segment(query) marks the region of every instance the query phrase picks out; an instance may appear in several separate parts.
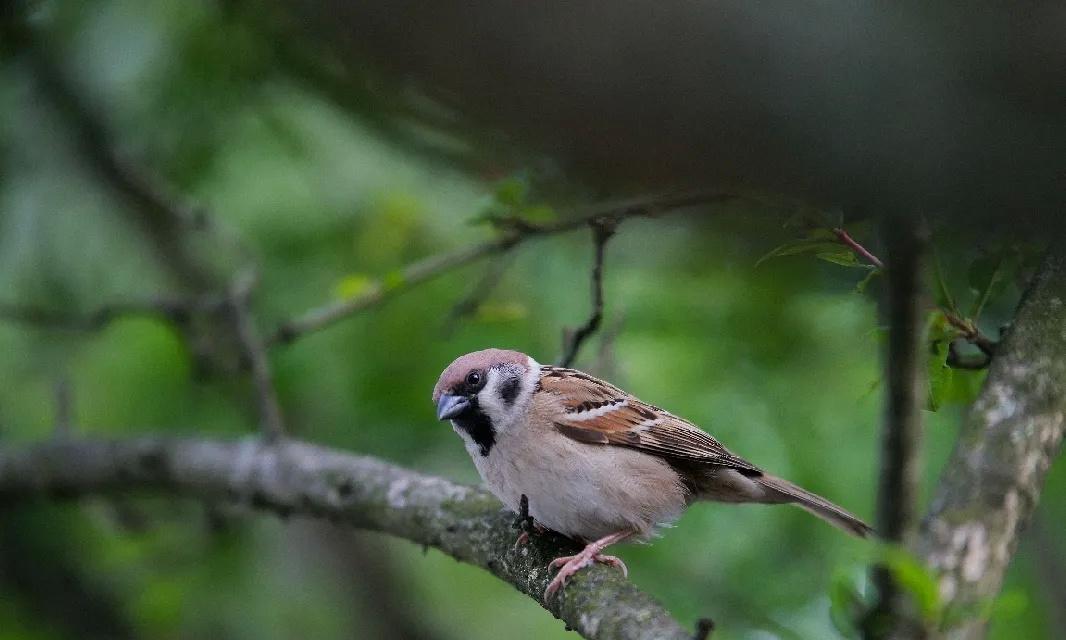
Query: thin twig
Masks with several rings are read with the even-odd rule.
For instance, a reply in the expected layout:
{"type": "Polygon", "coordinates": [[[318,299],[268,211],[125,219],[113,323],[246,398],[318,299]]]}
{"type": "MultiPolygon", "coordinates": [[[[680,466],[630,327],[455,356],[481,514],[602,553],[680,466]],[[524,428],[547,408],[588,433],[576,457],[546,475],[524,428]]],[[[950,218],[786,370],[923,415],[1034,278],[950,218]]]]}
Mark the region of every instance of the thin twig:
{"type": "Polygon", "coordinates": [[[484,273],[465,296],[453,305],[444,324],[445,331],[450,332],[459,320],[477,311],[483,302],[500,283],[511,264],[511,258],[514,254],[508,253],[490,262],[484,273]]]}
{"type": "Polygon", "coordinates": [[[614,349],[616,339],[621,334],[625,321],[624,313],[615,312],[613,320],[600,331],[600,338],[597,350],[595,369],[596,374],[607,379],[617,378],[617,366],[614,349]]]}
{"type": "Polygon", "coordinates": [[[324,305],[310,310],[297,317],[281,323],[276,330],[265,339],[266,346],[290,343],[303,336],[326,328],[347,317],[374,306],[399,293],[407,290],[448,271],[464,266],[484,257],[503,251],[511,245],[512,241],[505,237],[499,239],[465,248],[452,252],[434,255],[411,264],[387,278],[370,284],[364,293],[354,297],[324,305]]]}
{"type": "Polygon", "coordinates": [[[727,201],[737,198],[733,194],[720,191],[706,191],[663,195],[598,205],[575,212],[572,216],[556,222],[540,224],[524,222],[520,225],[513,225],[496,238],[451,252],[446,252],[422,259],[373,284],[361,295],[341,301],[333,302],[311,309],[296,317],[283,322],[264,340],[267,346],[290,343],[303,336],[329,327],[341,320],[380,303],[396,294],[414,287],[452,270],[465,266],[485,257],[508,251],[531,239],[564,233],[585,227],[594,220],[601,219],[606,223],[617,223],[627,218],[652,216],[695,206],[727,201]]]}
{"type": "Polygon", "coordinates": [[[0,302],[0,320],[33,326],[46,329],[83,332],[94,332],[104,329],[111,323],[121,318],[132,317],[156,317],[175,324],[181,324],[187,321],[190,313],[197,304],[187,299],[170,299],[161,298],[152,300],[116,302],[102,306],[87,314],[79,314],[44,307],[0,302]]]}
{"type": "Polygon", "coordinates": [[[955,369],[970,370],[980,370],[988,368],[992,361],[992,357],[986,353],[977,354],[970,356],[960,353],[958,347],[958,340],[952,340],[949,344],[948,349],[948,353],[945,364],[950,367],[955,369]]]}
{"type": "Polygon", "coordinates": [[[564,353],[558,364],[563,367],[568,367],[572,365],[584,341],[598,329],[602,321],[603,311],[603,267],[606,244],[615,232],[617,221],[613,220],[596,219],[590,222],[593,238],[595,254],[591,280],[592,300],[592,309],[589,317],[585,324],[564,336],[564,353]]]}
{"type": "Polygon", "coordinates": [[[954,313],[948,310],[941,310],[949,324],[960,332],[965,339],[979,348],[984,354],[990,358],[994,356],[997,345],[995,341],[983,334],[972,320],[965,319],[954,313]]]}
{"type": "Polygon", "coordinates": [[[865,259],[874,266],[880,269],[884,269],[884,263],[876,256],[869,251],[862,245],[852,238],[848,232],[842,228],[833,228],[832,231],[841,243],[847,246],[858,255],[865,259]]]}
{"type": "Polygon", "coordinates": [[[230,291],[230,307],[242,359],[249,369],[253,383],[261,430],[266,441],[274,442],[284,435],[284,427],[282,415],[265,347],[260,337],[249,308],[251,294],[257,281],[257,275],[254,270],[249,269],[238,275],[235,279],[230,291]]]}
{"type": "MultiPolygon", "coordinates": [[[[990,358],[994,356],[997,343],[982,333],[976,323],[969,319],[963,318],[951,309],[940,309],[949,323],[962,334],[965,339],[979,348],[984,354],[990,358]]],[[[884,262],[849,235],[843,228],[831,229],[840,242],[878,268],[884,269],[884,262]]],[[[935,259],[934,264],[939,272],[939,259],[935,259]]],[[[943,278],[938,276],[938,281],[943,282],[943,278]]],[[[949,299],[949,304],[954,306],[954,302],[949,299]]],[[[962,365],[960,368],[971,368],[962,365]]]]}

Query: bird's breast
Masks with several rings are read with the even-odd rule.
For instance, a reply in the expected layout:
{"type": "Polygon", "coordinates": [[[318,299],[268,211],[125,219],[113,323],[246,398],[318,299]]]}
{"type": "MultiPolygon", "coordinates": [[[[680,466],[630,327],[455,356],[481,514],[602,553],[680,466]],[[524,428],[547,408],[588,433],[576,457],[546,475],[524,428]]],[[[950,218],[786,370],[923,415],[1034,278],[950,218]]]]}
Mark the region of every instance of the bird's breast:
{"type": "Polygon", "coordinates": [[[677,518],[685,506],[685,491],[676,472],[662,460],[654,456],[620,447],[579,443],[550,428],[543,430],[523,429],[497,434],[495,444],[485,456],[474,447],[468,446],[475,465],[489,489],[509,508],[517,512],[523,494],[528,497],[530,515],[540,524],[571,537],[592,540],[623,530],[632,530],[643,536],[650,536],[657,525],[665,524],[677,518]]]}

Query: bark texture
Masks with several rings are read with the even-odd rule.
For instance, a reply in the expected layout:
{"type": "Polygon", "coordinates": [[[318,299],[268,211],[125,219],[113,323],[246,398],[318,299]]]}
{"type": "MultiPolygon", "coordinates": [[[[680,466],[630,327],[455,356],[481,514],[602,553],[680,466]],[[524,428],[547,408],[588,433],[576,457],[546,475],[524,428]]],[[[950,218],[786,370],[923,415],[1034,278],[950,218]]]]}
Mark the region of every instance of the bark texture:
{"type": "Polygon", "coordinates": [[[1066,261],[1061,250],[1054,250],[1044,260],[1021,303],[1011,330],[997,353],[984,388],[970,412],[934,496],[918,542],[918,551],[938,576],[941,600],[948,608],[946,637],[964,639],[984,637],[985,617],[981,609],[997,595],[1021,531],[1036,506],[1048,468],[1059,451],[1066,422],[1066,261]]]}
{"type": "Polygon", "coordinates": [[[197,499],[226,499],[277,513],[281,516],[300,515],[327,519],[336,523],[384,532],[437,548],[461,561],[484,568],[536,600],[585,638],[638,640],[691,638],[658,602],[636,589],[615,569],[598,565],[582,572],[547,604],[540,597],[552,576],[546,566],[553,557],[578,550],[572,542],[556,535],[532,536],[529,543],[515,550],[514,517],[484,490],[420,474],[367,457],[350,455],[295,441],[268,444],[256,439],[230,441],[147,437],[120,441],[61,439],[27,446],[0,448],[0,503],[34,497],[55,498],[149,490],[197,499]]]}

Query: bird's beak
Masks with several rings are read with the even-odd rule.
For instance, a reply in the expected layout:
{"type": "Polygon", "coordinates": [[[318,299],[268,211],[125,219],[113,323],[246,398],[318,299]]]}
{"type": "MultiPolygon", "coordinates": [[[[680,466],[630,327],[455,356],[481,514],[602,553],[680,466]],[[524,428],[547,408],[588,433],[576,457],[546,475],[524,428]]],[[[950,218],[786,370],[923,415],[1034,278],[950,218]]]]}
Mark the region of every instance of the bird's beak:
{"type": "Polygon", "coordinates": [[[445,420],[457,417],[465,411],[470,405],[470,400],[464,396],[446,394],[442,394],[439,399],[437,405],[437,414],[438,420],[445,420]]]}

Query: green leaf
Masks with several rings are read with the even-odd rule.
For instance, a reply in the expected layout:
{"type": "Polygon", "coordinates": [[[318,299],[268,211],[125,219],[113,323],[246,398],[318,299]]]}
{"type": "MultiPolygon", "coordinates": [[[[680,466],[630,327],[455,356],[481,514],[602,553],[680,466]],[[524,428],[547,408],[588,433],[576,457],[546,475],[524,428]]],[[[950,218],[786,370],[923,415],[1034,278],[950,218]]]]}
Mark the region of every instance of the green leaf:
{"type": "Polygon", "coordinates": [[[535,205],[533,206],[523,207],[519,215],[523,220],[534,223],[541,223],[552,222],[558,218],[557,214],[554,208],[546,205],[535,205]]]}
{"type": "Polygon", "coordinates": [[[958,314],[957,304],[951,294],[942,270],[938,253],[934,244],[933,249],[933,258],[934,274],[936,282],[936,300],[938,305],[958,314]]]}
{"type": "Polygon", "coordinates": [[[512,177],[500,181],[496,186],[494,194],[495,199],[498,203],[508,207],[516,208],[525,203],[529,194],[529,184],[524,178],[518,177],[512,177]]]}
{"type": "Polygon", "coordinates": [[[953,403],[967,405],[973,402],[979,394],[988,370],[961,370],[954,370],[950,386],[946,391],[943,399],[945,403],[953,403]]]}
{"type": "Polygon", "coordinates": [[[860,638],[859,630],[856,624],[867,607],[852,577],[843,571],[836,571],[832,579],[829,590],[831,622],[840,634],[847,638],[860,638]]]}
{"type": "Polygon", "coordinates": [[[830,241],[833,245],[841,246],[839,240],[834,232],[827,228],[817,228],[809,231],[805,237],[807,240],[823,240],[830,241]]]}
{"type": "Polygon", "coordinates": [[[937,581],[930,570],[920,561],[904,549],[897,547],[885,547],[884,552],[884,561],[890,570],[898,585],[912,596],[924,620],[934,622],[940,618],[942,609],[937,581]]]}
{"type": "Polygon", "coordinates": [[[1029,607],[1030,603],[1030,597],[1026,592],[1020,589],[1014,589],[1003,592],[999,597],[995,598],[989,608],[988,617],[993,617],[1000,621],[1005,621],[1017,618],[1024,614],[1029,607]]]}
{"type": "Polygon", "coordinates": [[[835,226],[835,216],[830,212],[822,209],[806,208],[801,208],[786,219],[783,224],[783,228],[790,229],[817,229],[825,230],[829,227],[835,226]]]}
{"type": "Polygon", "coordinates": [[[952,386],[955,370],[947,365],[947,360],[949,349],[949,341],[939,340],[933,343],[927,366],[928,384],[929,388],[927,408],[934,412],[938,411],[945,401],[952,386]]]}
{"type": "Polygon", "coordinates": [[[958,335],[958,331],[948,321],[939,309],[930,312],[925,320],[925,334],[930,344],[930,353],[924,368],[928,382],[928,397],[925,408],[929,411],[938,412],[947,400],[955,377],[955,370],[948,366],[948,353],[951,347],[951,343],[958,335]]]}
{"type": "Polygon", "coordinates": [[[839,243],[831,242],[816,238],[804,238],[789,241],[775,248],[760,258],[755,265],[756,268],[769,259],[786,256],[807,253],[815,253],[830,252],[838,250],[840,246],[839,243]]]}
{"type": "Polygon", "coordinates": [[[1002,269],[1004,261],[1002,254],[980,257],[972,263],[968,271],[968,280],[971,287],[979,293],[970,309],[968,317],[976,321],[993,293],[1002,280],[1002,269]]]}
{"type": "Polygon", "coordinates": [[[831,263],[851,268],[872,269],[873,267],[859,261],[853,252],[845,247],[841,247],[833,251],[827,252],[821,252],[815,255],[817,258],[831,263]]]}
{"type": "Polygon", "coordinates": [[[872,280],[881,273],[881,269],[874,268],[869,271],[865,277],[856,284],[855,289],[855,293],[863,294],[872,280]]]}
{"type": "Polygon", "coordinates": [[[959,336],[958,330],[952,325],[948,321],[944,313],[938,309],[929,312],[926,319],[926,330],[927,338],[930,343],[942,342],[947,343],[959,336]]]}
{"type": "Polygon", "coordinates": [[[951,342],[959,337],[958,330],[949,324],[941,311],[931,311],[926,321],[927,335],[930,345],[929,359],[927,363],[927,374],[929,389],[927,409],[935,412],[946,404],[952,403],[967,404],[976,399],[987,372],[983,370],[976,371],[950,368],[947,363],[951,342]]]}

